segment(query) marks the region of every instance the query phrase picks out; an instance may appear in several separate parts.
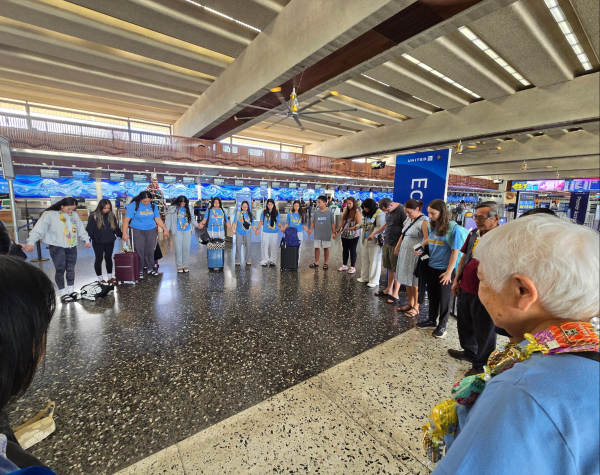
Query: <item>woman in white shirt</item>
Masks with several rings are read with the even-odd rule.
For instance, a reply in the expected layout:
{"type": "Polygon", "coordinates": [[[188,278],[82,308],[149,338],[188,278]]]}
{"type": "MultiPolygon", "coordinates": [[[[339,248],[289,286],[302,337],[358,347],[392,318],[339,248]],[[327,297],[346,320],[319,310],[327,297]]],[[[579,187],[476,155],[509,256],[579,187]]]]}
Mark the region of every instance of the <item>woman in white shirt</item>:
{"type": "Polygon", "coordinates": [[[373,233],[385,224],[385,213],[378,209],[378,205],[373,199],[369,198],[362,203],[362,207],[364,219],[360,226],[364,229],[363,238],[363,244],[361,254],[361,277],[356,281],[367,283],[368,287],[374,288],[379,286],[381,272],[382,256],[382,248],[378,242],[378,235],[373,233]]]}
{"type": "Polygon", "coordinates": [[[30,252],[34,250],[34,244],[39,240],[49,245],[50,255],[55,266],[55,281],[60,292],[61,300],[64,303],[72,302],[78,299],[78,294],[74,291],[75,267],[77,260],[77,238],[85,241],[85,247],[91,248],[90,238],[81,220],[76,212],[77,200],[71,197],[67,197],[52,205],[43,212],[27,239],[28,244],[23,246],[24,251],[30,252]],[[65,272],[67,281],[67,287],[65,290],[65,272]]]}

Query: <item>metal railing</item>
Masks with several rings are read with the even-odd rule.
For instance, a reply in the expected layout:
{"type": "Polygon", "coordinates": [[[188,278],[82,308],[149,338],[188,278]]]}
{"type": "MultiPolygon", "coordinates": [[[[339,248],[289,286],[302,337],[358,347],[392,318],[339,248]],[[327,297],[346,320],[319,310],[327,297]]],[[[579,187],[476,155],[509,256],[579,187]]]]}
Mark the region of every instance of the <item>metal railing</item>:
{"type": "Polygon", "coordinates": [[[267,171],[272,170],[385,180],[394,180],[394,168],[372,170],[369,164],[334,158],[287,152],[276,151],[238,145],[227,144],[206,140],[142,132],[99,126],[82,125],[58,120],[30,118],[12,114],[0,113],[0,134],[10,139],[11,148],[56,151],[68,153],[137,158],[178,162],[245,167],[267,171]]]}

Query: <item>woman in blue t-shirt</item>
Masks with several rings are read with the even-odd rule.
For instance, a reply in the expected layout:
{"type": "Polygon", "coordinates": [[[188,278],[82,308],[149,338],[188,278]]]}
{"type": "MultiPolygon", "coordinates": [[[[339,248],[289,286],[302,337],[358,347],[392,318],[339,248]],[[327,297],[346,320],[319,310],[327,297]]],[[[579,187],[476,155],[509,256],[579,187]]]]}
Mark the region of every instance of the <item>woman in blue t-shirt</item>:
{"type": "Polygon", "coordinates": [[[154,265],[154,254],[156,247],[158,236],[157,224],[163,231],[163,235],[168,238],[169,233],[160,217],[158,207],[152,201],[152,194],[147,191],[143,191],[138,195],[128,204],[123,223],[122,235],[125,242],[129,240],[128,229],[132,228],[132,234],[133,246],[139,257],[140,279],[143,278],[142,271],[145,266],[149,269],[148,275],[156,276],[160,274],[155,270],[151,270],[154,265]]]}
{"type": "Polygon", "coordinates": [[[297,234],[300,245],[298,252],[298,259],[300,259],[301,250],[301,246],[303,239],[303,230],[308,233],[307,227],[302,224],[304,220],[304,216],[305,212],[301,205],[300,201],[295,200],[292,205],[292,209],[287,215],[287,220],[282,229],[285,232],[286,229],[291,226],[297,230],[297,234]]]}
{"type": "MultiPolygon", "coordinates": [[[[450,214],[444,200],[435,199],[428,206],[428,213],[430,220],[429,233],[428,238],[421,243],[422,247],[428,246],[429,252],[427,275],[427,290],[429,302],[429,317],[426,322],[418,323],[416,327],[423,330],[434,329],[432,335],[437,338],[443,338],[446,334],[446,327],[450,312],[452,295],[451,288],[454,277],[454,273],[458,258],[458,254],[464,243],[464,239],[459,231],[459,226],[454,222],[450,222],[450,214]]],[[[414,250],[415,254],[422,255],[421,251],[414,250]]]]}
{"type": "Polygon", "coordinates": [[[246,260],[246,265],[251,266],[251,243],[252,241],[250,232],[251,230],[256,231],[256,228],[253,224],[253,216],[250,209],[248,201],[243,201],[240,206],[240,210],[236,214],[236,224],[234,228],[234,232],[236,235],[236,250],[235,265],[239,266],[241,261],[242,253],[242,246],[244,249],[244,256],[246,260]]]}
{"type": "Polygon", "coordinates": [[[262,255],[261,264],[263,267],[270,266],[276,266],[278,242],[278,231],[283,229],[280,223],[280,216],[275,206],[275,201],[270,198],[267,200],[266,209],[262,212],[261,220],[258,224],[255,232],[258,236],[261,226],[264,226],[262,237],[262,255]]]}
{"type": "Polygon", "coordinates": [[[189,201],[186,196],[182,195],[173,201],[167,212],[166,219],[166,226],[172,236],[176,259],[177,273],[189,273],[188,267],[189,263],[191,240],[194,228],[196,226],[195,217],[190,211],[189,206],[189,201]]]}
{"type": "Polygon", "coordinates": [[[229,228],[233,235],[233,228],[228,221],[227,216],[222,207],[222,203],[220,197],[215,197],[211,199],[211,204],[204,218],[198,226],[200,230],[206,225],[210,238],[216,238],[225,239],[225,227],[229,228]]]}

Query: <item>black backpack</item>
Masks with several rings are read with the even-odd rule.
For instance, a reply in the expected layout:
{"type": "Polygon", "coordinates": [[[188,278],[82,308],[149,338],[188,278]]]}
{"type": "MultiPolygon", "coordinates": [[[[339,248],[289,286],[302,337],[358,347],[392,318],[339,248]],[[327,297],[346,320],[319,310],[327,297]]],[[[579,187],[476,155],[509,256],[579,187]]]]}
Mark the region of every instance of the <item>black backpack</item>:
{"type": "Polygon", "coordinates": [[[80,293],[81,298],[94,301],[98,300],[107,296],[110,292],[114,290],[114,286],[111,284],[103,284],[97,281],[86,285],[81,288],[80,293]]]}

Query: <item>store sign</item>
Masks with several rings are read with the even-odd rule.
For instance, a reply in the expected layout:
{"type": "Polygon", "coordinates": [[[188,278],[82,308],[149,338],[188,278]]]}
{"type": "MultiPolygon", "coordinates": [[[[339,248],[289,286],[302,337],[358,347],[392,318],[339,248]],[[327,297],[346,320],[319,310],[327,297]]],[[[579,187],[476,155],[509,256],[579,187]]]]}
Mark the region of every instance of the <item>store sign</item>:
{"type": "Polygon", "coordinates": [[[73,171],[73,179],[84,180],[88,180],[90,175],[89,172],[73,171]]]}
{"type": "Polygon", "coordinates": [[[173,175],[164,175],[164,183],[175,183],[177,178],[173,175]]]}
{"type": "Polygon", "coordinates": [[[579,224],[584,225],[586,217],[589,198],[589,193],[583,192],[572,192],[570,197],[569,208],[569,217],[574,220],[579,224]]]}
{"type": "Polygon", "coordinates": [[[393,201],[403,203],[409,199],[417,199],[422,201],[426,204],[435,199],[446,199],[451,149],[423,152],[396,156],[396,162],[393,201]]]}
{"type": "Polygon", "coordinates": [[[113,181],[124,181],[125,179],[125,175],[122,173],[110,173],[110,180],[113,181]]]}
{"type": "Polygon", "coordinates": [[[41,169],[40,172],[40,176],[43,178],[58,178],[60,177],[59,170],[51,169],[41,169]]]}
{"type": "MultiPolygon", "coordinates": [[[[192,176],[193,177],[183,177],[183,184],[187,184],[190,185],[195,184],[196,178],[192,176]]],[[[216,181],[215,179],[215,184],[217,184],[216,181]]]]}
{"type": "Polygon", "coordinates": [[[541,180],[537,181],[520,181],[512,182],[511,189],[515,191],[561,191],[565,190],[565,180],[541,180]]]}
{"type": "Polygon", "coordinates": [[[597,179],[587,179],[571,180],[566,182],[565,187],[565,191],[600,191],[600,179],[596,178],[597,179]]]}
{"type": "Polygon", "coordinates": [[[148,181],[147,179],[147,175],[139,174],[134,174],[133,177],[133,181],[136,182],[144,182],[148,181]]]}

